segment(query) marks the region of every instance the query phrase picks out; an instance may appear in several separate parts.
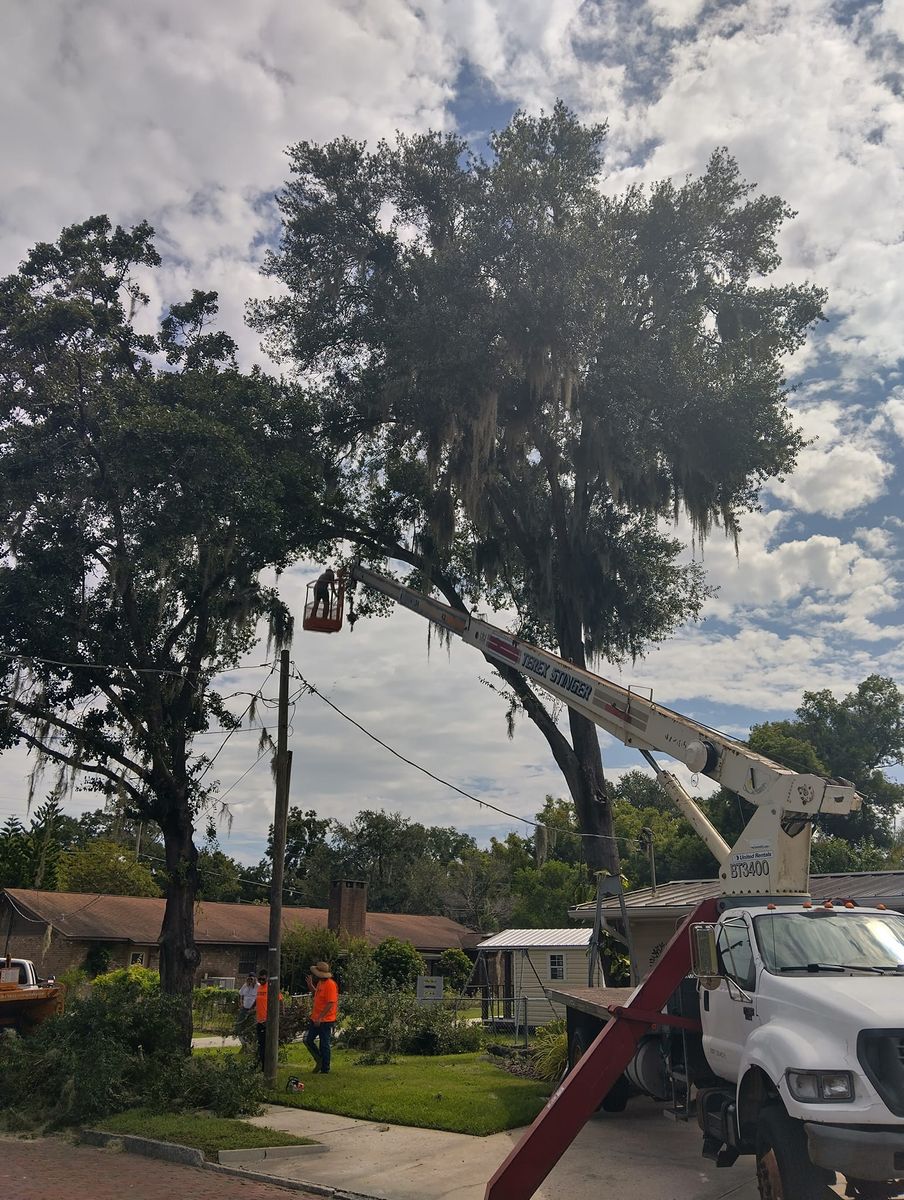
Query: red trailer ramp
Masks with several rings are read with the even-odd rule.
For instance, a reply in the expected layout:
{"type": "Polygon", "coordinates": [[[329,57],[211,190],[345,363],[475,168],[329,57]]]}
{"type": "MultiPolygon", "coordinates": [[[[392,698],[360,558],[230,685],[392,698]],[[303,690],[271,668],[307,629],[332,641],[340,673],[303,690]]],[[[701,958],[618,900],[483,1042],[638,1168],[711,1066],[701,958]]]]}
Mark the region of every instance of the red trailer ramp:
{"type": "Polygon", "coordinates": [[[612,1020],[606,1025],[490,1180],[485,1191],[485,1200],[529,1200],[630,1062],[639,1039],[656,1024],[688,1024],[685,1019],[668,1016],[661,1011],[691,967],[689,929],[691,924],[714,922],[717,916],[717,901],[710,899],[702,902],[683,923],[667,946],[655,967],[637,989],[628,1004],[614,1011],[612,1020]]]}

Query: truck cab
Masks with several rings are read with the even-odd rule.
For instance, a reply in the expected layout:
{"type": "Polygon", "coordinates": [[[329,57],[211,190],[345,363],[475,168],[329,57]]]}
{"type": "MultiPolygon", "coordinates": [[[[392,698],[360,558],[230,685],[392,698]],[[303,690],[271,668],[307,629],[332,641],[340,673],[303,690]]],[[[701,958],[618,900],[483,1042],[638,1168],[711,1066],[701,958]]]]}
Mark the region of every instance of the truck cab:
{"type": "Polygon", "coordinates": [[[845,1174],[852,1195],[895,1196],[891,1181],[904,1178],[904,917],[884,909],[796,901],[727,907],[711,930],[718,975],[698,975],[703,1055],[714,1077],[710,1084],[700,1080],[697,1111],[705,1141],[704,1151],[725,1165],[739,1154],[756,1153],[759,1174],[774,1168],[780,1183],[760,1193],[781,1195],[779,1156],[787,1159],[783,1175],[796,1179],[795,1197],[823,1196],[829,1172],[845,1174]]]}

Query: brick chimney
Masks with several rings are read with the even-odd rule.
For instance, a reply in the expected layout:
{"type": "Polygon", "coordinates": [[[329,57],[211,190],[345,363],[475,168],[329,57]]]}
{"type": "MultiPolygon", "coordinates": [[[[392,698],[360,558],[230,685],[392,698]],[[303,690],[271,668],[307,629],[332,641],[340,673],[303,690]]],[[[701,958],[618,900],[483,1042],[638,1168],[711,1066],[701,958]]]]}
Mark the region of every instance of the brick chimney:
{"type": "Polygon", "coordinates": [[[328,928],[339,934],[354,938],[362,938],[365,934],[367,907],[367,884],[363,881],[339,879],[331,881],[328,914],[328,928]]]}

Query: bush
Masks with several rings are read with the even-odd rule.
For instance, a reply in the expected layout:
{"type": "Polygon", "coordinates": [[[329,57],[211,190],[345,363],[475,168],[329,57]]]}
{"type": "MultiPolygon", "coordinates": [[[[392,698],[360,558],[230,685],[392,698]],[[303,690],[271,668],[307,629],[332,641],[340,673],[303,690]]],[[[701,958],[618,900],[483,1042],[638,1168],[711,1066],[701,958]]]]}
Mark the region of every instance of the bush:
{"type": "Polygon", "coordinates": [[[88,973],[86,969],[78,967],[72,967],[60,974],[57,978],[57,982],[65,989],[66,1003],[70,1003],[74,998],[86,996],[90,986],[88,973]]]}
{"type": "Polygon", "coordinates": [[[93,992],[105,996],[111,1004],[128,1005],[141,997],[160,993],[160,978],[157,972],[136,964],[127,968],[120,968],[96,976],[93,982],[93,992]]]}
{"type": "MultiPolygon", "coordinates": [[[[148,1091],[156,1088],[182,1058],[179,1039],[181,1001],[133,979],[117,979],[105,988],[94,988],[87,998],[73,1000],[62,1015],[44,1022],[30,1038],[0,1040],[0,1108],[14,1108],[54,1127],[90,1122],[109,1114],[143,1103],[148,1091]]],[[[128,977],[129,972],[112,973],[128,977]]]]}
{"type": "Polygon", "coordinates": [[[108,971],[112,958],[111,950],[106,946],[99,944],[92,944],[87,951],[84,960],[84,968],[88,975],[93,978],[108,971]]]}
{"type": "Polygon", "coordinates": [[[465,953],[456,946],[443,951],[437,962],[437,972],[446,979],[451,989],[460,992],[471,979],[474,969],[474,965],[465,953]]]}
{"type": "Polygon", "coordinates": [[[555,1082],[564,1076],[568,1062],[568,1053],[566,1024],[564,1020],[555,1020],[537,1029],[535,1036],[535,1044],[532,1051],[533,1074],[538,1079],[555,1082]]]}
{"type": "Polygon", "coordinates": [[[483,1041],[481,1025],[457,1021],[455,1003],[435,1002],[420,1005],[413,996],[400,993],[385,993],[366,997],[348,997],[343,1007],[342,1043],[352,1049],[381,1050],[391,1053],[434,1055],[470,1052],[481,1048],[483,1041]]]}
{"type": "Polygon", "coordinates": [[[281,948],[281,971],[282,991],[296,995],[307,991],[306,978],[312,964],[319,961],[329,962],[336,970],[337,979],[342,987],[340,961],[342,953],[342,945],[336,933],[328,929],[310,929],[298,924],[284,932],[281,948]]]}
{"type": "Polygon", "coordinates": [[[401,991],[413,990],[418,975],[425,973],[425,965],[423,959],[411,942],[391,937],[378,944],[373,953],[373,958],[382,978],[384,988],[401,991]]]}
{"type": "Polygon", "coordinates": [[[148,1091],[147,1104],[158,1110],[178,1112],[202,1108],[212,1111],[216,1116],[232,1118],[244,1115],[260,1115],[267,1092],[265,1081],[255,1062],[245,1056],[236,1054],[225,1054],[182,1058],[173,1063],[170,1071],[156,1079],[154,1086],[148,1091]]]}
{"type": "Polygon", "coordinates": [[[192,1013],[195,1030],[205,1030],[221,1033],[231,1032],[235,1025],[238,1015],[239,994],[237,990],[212,987],[195,988],[192,997],[192,1013]]]}

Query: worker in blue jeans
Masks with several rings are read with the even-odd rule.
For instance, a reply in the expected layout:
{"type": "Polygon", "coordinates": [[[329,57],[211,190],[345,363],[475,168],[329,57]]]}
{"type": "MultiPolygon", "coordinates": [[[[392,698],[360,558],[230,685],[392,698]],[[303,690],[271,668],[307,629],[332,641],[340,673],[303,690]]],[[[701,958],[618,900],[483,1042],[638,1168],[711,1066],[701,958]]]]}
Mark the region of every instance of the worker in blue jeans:
{"type": "Polygon", "coordinates": [[[338,987],[332,975],[329,964],[325,962],[318,962],[312,966],[307,980],[308,988],[314,992],[310,1025],[304,1036],[304,1043],[315,1060],[314,1073],[329,1074],[331,1063],[331,1043],[333,1031],[338,1014],[338,987]]]}

